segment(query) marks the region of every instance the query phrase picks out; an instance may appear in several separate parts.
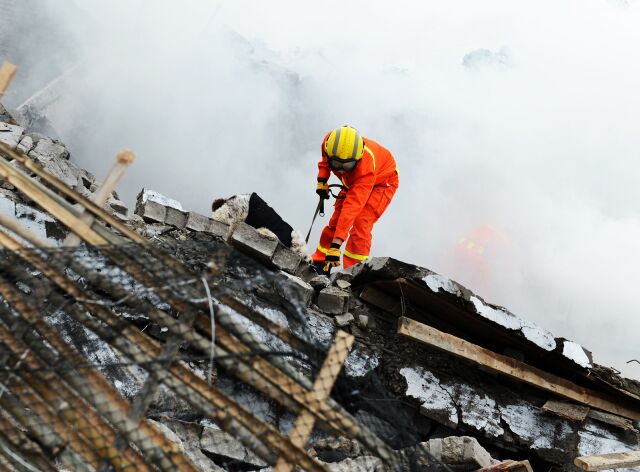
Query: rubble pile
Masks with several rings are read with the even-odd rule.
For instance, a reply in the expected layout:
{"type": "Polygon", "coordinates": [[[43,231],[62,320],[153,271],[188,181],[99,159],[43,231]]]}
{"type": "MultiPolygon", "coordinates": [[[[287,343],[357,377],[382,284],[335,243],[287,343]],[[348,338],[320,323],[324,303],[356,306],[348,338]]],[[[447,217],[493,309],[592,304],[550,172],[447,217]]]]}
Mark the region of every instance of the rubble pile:
{"type": "MultiPolygon", "coordinates": [[[[328,350],[339,329],[354,335],[355,342],[331,395],[357,422],[394,450],[396,470],[477,470],[513,460],[510,470],[576,471],[575,457],[639,449],[640,384],[618,376],[613,370],[594,364],[591,353],[576,343],[556,336],[504,309],[491,304],[459,284],[429,270],[389,258],[374,258],[328,277],[316,274],[305,259],[258,229],[242,222],[232,232],[228,225],[192,211],[185,211],[177,201],[143,188],[132,212],[113,192],[103,208],[158,247],[164,249],[196,273],[205,273],[217,255],[235,248],[233,263],[225,265],[219,284],[233,286],[236,302],[267,319],[270,328],[252,326],[252,335],[275,352],[283,345],[270,329],[282,330],[285,335],[299,338],[319,353],[328,350]],[[567,400],[565,396],[460,357],[455,353],[421,343],[398,332],[399,320],[406,318],[416,321],[542,373],[577,386],[586,395],[591,391],[629,414],[625,416],[567,400]]],[[[202,471],[272,470],[260,455],[204,417],[169,389],[159,388],[145,416],[202,471]]],[[[0,141],[21,152],[84,197],[90,197],[100,185],[95,176],[75,165],[63,143],[24,129],[0,106],[0,141]]],[[[394,469],[360,441],[317,427],[305,449],[331,471],[381,471],[394,469]]],[[[24,197],[10,182],[0,179],[0,213],[15,218],[54,247],[59,247],[69,231],[35,202],[24,197]]],[[[216,384],[224,393],[285,435],[290,432],[296,416],[269,397],[216,369],[216,384]]],[[[119,357],[107,344],[61,316],[51,321],[87,358],[99,364],[119,357]]],[[[133,368],[101,370],[124,398],[135,398],[145,383],[133,368]]],[[[167,328],[136,310],[122,310],[121,315],[155,340],[168,343],[167,328]]],[[[310,376],[309,365],[293,360],[298,376],[310,376]]],[[[207,363],[189,362],[189,368],[205,377],[207,363]]]]}

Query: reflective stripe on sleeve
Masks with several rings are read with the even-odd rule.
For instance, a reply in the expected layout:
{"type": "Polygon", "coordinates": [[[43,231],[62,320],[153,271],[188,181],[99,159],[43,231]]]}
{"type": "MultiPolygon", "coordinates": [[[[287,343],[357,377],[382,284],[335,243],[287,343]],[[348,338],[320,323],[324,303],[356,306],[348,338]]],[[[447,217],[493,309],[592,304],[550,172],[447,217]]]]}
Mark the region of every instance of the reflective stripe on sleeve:
{"type": "Polygon", "coordinates": [[[325,248],[320,245],[318,245],[317,250],[325,254],[326,255],[328,254],[329,250],[328,248],[325,248]]]}

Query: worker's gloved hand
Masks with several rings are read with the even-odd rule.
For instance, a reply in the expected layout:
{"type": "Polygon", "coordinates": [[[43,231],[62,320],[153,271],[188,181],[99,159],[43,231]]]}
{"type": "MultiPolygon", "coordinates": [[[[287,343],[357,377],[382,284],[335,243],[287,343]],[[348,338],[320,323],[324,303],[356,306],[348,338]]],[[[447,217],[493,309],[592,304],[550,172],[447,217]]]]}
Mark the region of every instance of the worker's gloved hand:
{"type": "Polygon", "coordinates": [[[340,244],[332,243],[325,257],[323,271],[330,274],[331,269],[335,267],[340,267],[340,258],[341,254],[340,249],[340,244]]]}
{"type": "Polygon", "coordinates": [[[318,179],[316,190],[316,192],[321,198],[325,199],[329,199],[329,186],[326,179],[318,179]]]}

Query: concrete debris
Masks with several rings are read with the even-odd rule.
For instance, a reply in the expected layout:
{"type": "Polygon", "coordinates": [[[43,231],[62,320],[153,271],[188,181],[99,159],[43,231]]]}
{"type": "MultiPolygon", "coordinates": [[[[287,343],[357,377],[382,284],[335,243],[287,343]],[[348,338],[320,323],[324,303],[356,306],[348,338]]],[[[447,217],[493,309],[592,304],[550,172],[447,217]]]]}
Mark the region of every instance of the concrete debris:
{"type": "Polygon", "coordinates": [[[330,281],[329,277],[325,275],[315,275],[309,282],[309,284],[315,289],[319,291],[329,286],[331,282],[330,281]]]}
{"type": "Polygon", "coordinates": [[[37,140],[37,143],[33,149],[29,152],[29,156],[39,162],[45,162],[54,159],[60,159],[65,160],[69,159],[69,153],[64,146],[48,138],[37,140]]]}
{"type": "Polygon", "coordinates": [[[354,321],[354,317],[353,314],[347,312],[341,315],[338,315],[334,317],[335,322],[338,327],[343,328],[348,326],[354,321]]]}
{"type": "Polygon", "coordinates": [[[422,445],[434,459],[450,466],[467,466],[465,470],[475,470],[482,467],[489,467],[492,463],[492,459],[490,455],[478,442],[475,438],[465,436],[460,437],[449,437],[438,439],[432,439],[422,445]]]}
{"type": "Polygon", "coordinates": [[[302,256],[284,246],[280,242],[272,258],[272,262],[275,266],[284,271],[293,274],[297,272],[298,268],[302,262],[302,256]]]}
{"type": "Polygon", "coordinates": [[[152,223],[164,223],[166,215],[166,207],[152,200],[149,200],[145,202],[136,206],[135,213],[143,218],[145,222],[152,223]]]}
{"type": "Polygon", "coordinates": [[[0,122],[0,142],[4,143],[13,149],[15,149],[19,144],[25,128],[20,127],[20,126],[8,124],[9,123],[0,122]]]}
{"type": "Polygon", "coordinates": [[[227,465],[233,464],[233,467],[242,470],[253,470],[266,467],[267,464],[246,448],[236,439],[222,430],[205,427],[200,439],[200,448],[213,456],[217,462],[227,465]]]}
{"type": "Polygon", "coordinates": [[[231,244],[238,249],[254,257],[263,262],[270,263],[274,255],[279,243],[277,239],[274,240],[260,235],[256,229],[246,223],[240,222],[231,237],[231,244]]]}
{"type": "Polygon", "coordinates": [[[175,227],[180,229],[185,228],[187,221],[187,213],[183,211],[176,209],[172,207],[166,207],[166,213],[164,223],[167,225],[175,227]]]}
{"type": "Polygon", "coordinates": [[[326,313],[337,315],[344,313],[349,306],[350,292],[334,287],[330,286],[323,289],[319,292],[317,302],[316,302],[319,309],[326,313]]]}

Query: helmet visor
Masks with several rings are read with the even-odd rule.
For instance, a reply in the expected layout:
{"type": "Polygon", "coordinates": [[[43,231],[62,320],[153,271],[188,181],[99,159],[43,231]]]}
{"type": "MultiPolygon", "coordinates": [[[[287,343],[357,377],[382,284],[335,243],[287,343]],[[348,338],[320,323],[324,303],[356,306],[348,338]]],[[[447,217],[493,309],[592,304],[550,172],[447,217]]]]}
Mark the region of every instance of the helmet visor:
{"type": "Polygon", "coordinates": [[[332,157],[328,157],[328,161],[330,168],[336,171],[350,171],[354,169],[357,163],[357,159],[352,159],[346,160],[338,158],[332,157]]]}

